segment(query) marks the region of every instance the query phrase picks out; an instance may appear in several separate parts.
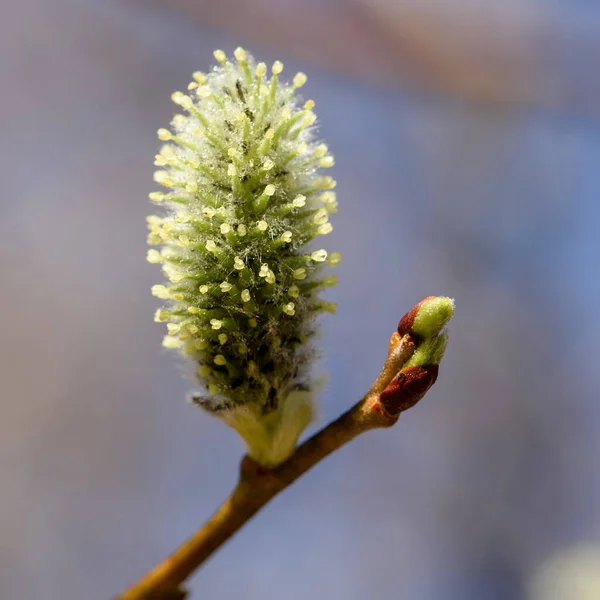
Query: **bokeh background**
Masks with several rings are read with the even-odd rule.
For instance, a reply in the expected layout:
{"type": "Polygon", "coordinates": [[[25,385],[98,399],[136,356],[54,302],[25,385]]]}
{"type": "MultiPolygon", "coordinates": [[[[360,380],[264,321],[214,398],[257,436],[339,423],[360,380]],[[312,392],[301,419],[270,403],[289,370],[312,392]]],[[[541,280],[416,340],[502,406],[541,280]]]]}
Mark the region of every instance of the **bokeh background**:
{"type": "Polygon", "coordinates": [[[330,375],[321,399],[321,424],[343,411],[367,389],[384,358],[387,340],[401,314],[425,295],[442,294],[456,297],[457,311],[440,379],[427,398],[392,430],[365,435],[324,462],[276,499],[191,580],[192,598],[233,599],[593,600],[600,598],[600,275],[600,5],[582,0],[73,0],[26,0],[2,5],[0,24],[0,171],[0,597],[4,600],[98,600],[110,598],[172,549],[210,514],[233,486],[243,445],[233,432],[184,402],[188,386],[175,359],[161,350],[162,327],[151,322],[157,302],[148,292],[160,273],[143,259],[157,128],[167,125],[174,111],[169,93],[186,85],[193,70],[210,68],[215,47],[231,52],[239,43],[266,62],[281,58],[290,77],[299,69],[310,74],[304,95],[315,99],[322,133],[335,154],[340,208],[328,246],[345,254],[331,298],[339,302],[338,316],[323,319],[321,371],[330,375]]]}

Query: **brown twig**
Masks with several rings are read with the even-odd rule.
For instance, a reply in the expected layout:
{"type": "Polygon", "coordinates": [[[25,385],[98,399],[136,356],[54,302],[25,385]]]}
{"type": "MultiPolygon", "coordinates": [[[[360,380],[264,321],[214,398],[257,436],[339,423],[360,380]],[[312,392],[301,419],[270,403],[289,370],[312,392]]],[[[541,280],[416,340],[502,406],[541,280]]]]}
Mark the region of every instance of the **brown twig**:
{"type": "Polygon", "coordinates": [[[400,412],[417,403],[433,383],[437,374],[437,366],[427,367],[413,367],[400,371],[403,365],[414,351],[415,342],[409,333],[402,337],[394,332],[390,341],[387,357],[380,374],[365,397],[344,414],[302,444],[289,459],[274,469],[267,471],[246,455],[241,463],[239,481],[228,499],[198,531],[171,554],[115,600],[173,600],[186,598],[186,593],[180,586],[200,565],[275,496],[324,458],[360,434],[371,429],[392,426],[398,419],[400,412]]]}

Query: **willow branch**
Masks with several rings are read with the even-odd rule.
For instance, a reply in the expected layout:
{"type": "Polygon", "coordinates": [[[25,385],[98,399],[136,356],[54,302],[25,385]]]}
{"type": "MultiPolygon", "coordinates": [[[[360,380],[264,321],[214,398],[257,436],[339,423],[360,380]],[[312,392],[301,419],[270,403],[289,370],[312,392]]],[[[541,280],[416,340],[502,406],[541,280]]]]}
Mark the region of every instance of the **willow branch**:
{"type": "Polygon", "coordinates": [[[437,374],[437,366],[425,367],[412,367],[400,370],[415,350],[415,341],[409,333],[402,337],[394,332],[390,341],[387,358],[379,375],[368,393],[354,406],[302,444],[288,460],[272,470],[266,470],[246,455],[241,463],[239,481],[230,496],[202,527],[169,556],[114,600],[171,600],[185,598],[186,593],[180,586],[196,569],[276,495],[330,454],[360,434],[372,429],[389,427],[395,424],[401,412],[418,402],[433,383],[437,374]]]}

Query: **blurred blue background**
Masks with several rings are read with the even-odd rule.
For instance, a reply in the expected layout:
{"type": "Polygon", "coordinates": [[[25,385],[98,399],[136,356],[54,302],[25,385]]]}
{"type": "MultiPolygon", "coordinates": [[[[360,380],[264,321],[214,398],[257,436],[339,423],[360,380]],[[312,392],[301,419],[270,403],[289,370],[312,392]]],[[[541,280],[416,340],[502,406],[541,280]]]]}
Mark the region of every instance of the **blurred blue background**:
{"type": "Polygon", "coordinates": [[[144,258],[157,128],[167,125],[174,111],[169,93],[186,85],[193,70],[210,68],[215,47],[231,52],[240,43],[261,60],[281,59],[290,78],[299,69],[310,75],[303,92],[315,100],[321,134],[336,156],[339,208],[327,246],[344,254],[333,299],[339,303],[338,316],[323,319],[321,371],[329,374],[318,427],[344,410],[367,390],[385,355],[387,341],[400,316],[424,295],[441,294],[456,297],[457,311],[439,381],[424,401],[390,430],[365,435],[327,460],[282,494],[203,567],[191,581],[192,598],[247,599],[591,600],[600,598],[600,309],[600,211],[600,8],[594,1],[488,0],[153,0],[29,0],[2,6],[0,57],[2,76],[0,148],[3,190],[0,203],[0,597],[4,600],[105,600],[133,581],[202,523],[233,486],[243,445],[233,432],[183,401],[189,387],[172,355],[161,351],[162,327],[151,322],[157,303],[148,290],[161,276],[144,258]]]}

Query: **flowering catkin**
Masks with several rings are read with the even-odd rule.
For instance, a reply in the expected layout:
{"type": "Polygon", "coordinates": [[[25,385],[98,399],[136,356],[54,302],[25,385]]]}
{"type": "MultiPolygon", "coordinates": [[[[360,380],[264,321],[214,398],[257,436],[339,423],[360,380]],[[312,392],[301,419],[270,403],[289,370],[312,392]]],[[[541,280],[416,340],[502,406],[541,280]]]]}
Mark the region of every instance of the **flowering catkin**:
{"type": "Polygon", "coordinates": [[[213,53],[219,64],[209,74],[195,73],[186,93],[175,92],[171,98],[186,113],[174,115],[170,129],[158,129],[158,138],[165,142],[155,160],[155,181],[167,189],[150,193],[150,199],[165,208],[163,216],[148,216],[149,243],[162,248],[148,250],[148,261],[161,264],[168,283],[153,286],[152,293],[166,303],[156,312],[155,320],[166,323],[168,333],[163,345],[178,350],[198,363],[198,379],[209,393],[193,400],[238,430],[247,442],[250,456],[269,467],[287,458],[313,414],[308,369],[312,355],[310,340],[315,330],[315,316],[322,311],[334,312],[335,305],[318,297],[323,287],[335,285],[335,276],[322,274],[323,266],[339,264],[341,254],[320,248],[319,240],[332,230],[328,217],[337,210],[333,179],[320,171],[335,164],[327,146],[315,140],[313,100],[301,104],[296,92],[306,81],[306,75],[298,72],[289,85],[278,80],[284,66],[277,60],[272,66],[269,79],[265,63],[257,63],[240,47],[230,62],[221,50],[213,53]]]}

